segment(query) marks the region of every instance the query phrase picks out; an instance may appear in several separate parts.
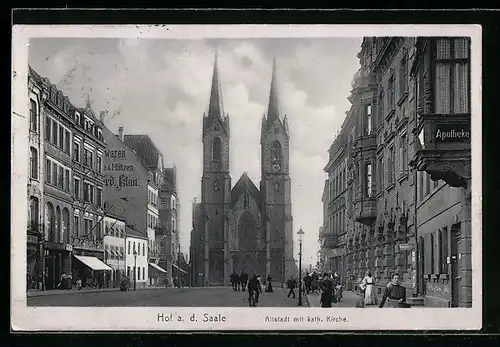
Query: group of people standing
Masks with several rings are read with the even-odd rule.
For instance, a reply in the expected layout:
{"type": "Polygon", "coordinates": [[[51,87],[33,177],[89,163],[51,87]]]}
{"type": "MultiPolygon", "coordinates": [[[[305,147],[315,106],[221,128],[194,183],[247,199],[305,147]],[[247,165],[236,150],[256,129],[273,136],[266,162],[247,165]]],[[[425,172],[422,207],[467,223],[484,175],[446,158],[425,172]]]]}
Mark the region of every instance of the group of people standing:
{"type": "MultiPolygon", "coordinates": [[[[243,291],[248,290],[248,300],[251,307],[252,305],[252,298],[255,294],[255,303],[258,304],[259,298],[262,293],[262,289],[263,285],[261,275],[253,273],[250,277],[244,270],[239,274],[234,271],[230,275],[230,279],[231,285],[234,291],[243,291]]],[[[268,275],[265,282],[265,292],[273,292],[272,279],[270,275],[268,275]]]]}
{"type": "Polygon", "coordinates": [[[381,301],[378,304],[378,299],[374,289],[376,281],[369,270],[360,284],[360,288],[363,298],[360,306],[379,305],[379,309],[383,307],[388,303],[386,307],[409,307],[406,303],[406,288],[400,285],[399,276],[398,274],[393,274],[391,280],[384,289],[384,293],[381,301]]]}
{"type": "Polygon", "coordinates": [[[234,291],[245,291],[249,279],[249,275],[244,271],[241,271],[240,275],[236,272],[234,270],[232,274],[231,272],[230,279],[231,285],[234,291]]]}

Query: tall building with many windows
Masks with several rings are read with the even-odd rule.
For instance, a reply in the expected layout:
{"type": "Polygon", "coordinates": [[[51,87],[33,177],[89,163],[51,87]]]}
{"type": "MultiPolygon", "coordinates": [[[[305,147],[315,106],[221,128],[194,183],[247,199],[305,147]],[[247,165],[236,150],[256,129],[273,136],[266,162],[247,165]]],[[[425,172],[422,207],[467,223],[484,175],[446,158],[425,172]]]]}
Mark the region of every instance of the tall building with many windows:
{"type": "Polygon", "coordinates": [[[41,212],[44,206],[44,176],[42,172],[44,156],[44,127],[42,123],[44,99],[43,98],[43,83],[41,78],[30,66],[28,77],[29,115],[29,135],[28,139],[29,147],[29,165],[27,191],[28,205],[27,244],[27,289],[42,289],[43,251],[43,235],[44,231],[43,224],[43,214],[41,212]]]}
{"type": "MultiPolygon", "coordinates": [[[[105,261],[104,239],[104,187],[103,158],[106,147],[103,135],[104,125],[96,116],[91,108],[88,98],[85,108],[74,108],[70,111],[74,119],[74,129],[72,155],[73,163],[73,196],[74,204],[72,241],[75,256],[89,256],[99,259],[101,263],[105,261]]],[[[74,261],[73,266],[73,274],[81,279],[92,277],[90,274],[93,269],[81,261],[74,261]]]]}
{"type": "Polygon", "coordinates": [[[72,167],[71,153],[72,145],[71,145],[74,122],[71,112],[71,105],[69,100],[55,85],[51,84],[48,78],[40,78],[33,70],[31,76],[35,76],[41,88],[42,95],[40,108],[42,112],[40,117],[43,127],[44,142],[43,161],[40,165],[40,170],[43,169],[44,181],[43,193],[45,241],[43,246],[44,252],[44,277],[45,289],[52,289],[56,287],[60,280],[62,273],[70,273],[72,256],[71,233],[71,217],[73,213],[73,201],[71,191],[72,167]]]}

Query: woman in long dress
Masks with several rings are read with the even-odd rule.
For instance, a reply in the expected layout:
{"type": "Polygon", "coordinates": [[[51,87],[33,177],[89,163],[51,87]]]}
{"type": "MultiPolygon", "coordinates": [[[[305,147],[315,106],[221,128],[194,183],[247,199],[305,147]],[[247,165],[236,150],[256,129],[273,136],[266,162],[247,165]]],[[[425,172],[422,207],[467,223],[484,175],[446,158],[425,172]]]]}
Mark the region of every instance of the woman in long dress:
{"type": "Polygon", "coordinates": [[[369,270],[366,275],[363,279],[361,285],[362,289],[364,289],[364,304],[367,305],[376,305],[377,303],[377,298],[374,289],[375,280],[372,276],[371,272],[369,270]]]}

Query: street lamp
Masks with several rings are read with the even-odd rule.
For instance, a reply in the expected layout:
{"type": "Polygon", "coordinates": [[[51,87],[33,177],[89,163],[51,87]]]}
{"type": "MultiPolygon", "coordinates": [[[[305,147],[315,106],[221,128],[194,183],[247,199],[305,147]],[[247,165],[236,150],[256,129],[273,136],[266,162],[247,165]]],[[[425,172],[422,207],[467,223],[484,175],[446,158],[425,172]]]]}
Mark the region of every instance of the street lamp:
{"type": "Polygon", "coordinates": [[[134,250],[133,254],[134,258],[134,291],[136,291],[137,274],[137,266],[136,268],[137,262],[137,257],[138,253],[134,250]]]}
{"type": "Polygon", "coordinates": [[[299,237],[299,291],[298,306],[303,306],[302,299],[302,246],[303,238],[305,233],[303,231],[301,227],[297,234],[299,237]]]}

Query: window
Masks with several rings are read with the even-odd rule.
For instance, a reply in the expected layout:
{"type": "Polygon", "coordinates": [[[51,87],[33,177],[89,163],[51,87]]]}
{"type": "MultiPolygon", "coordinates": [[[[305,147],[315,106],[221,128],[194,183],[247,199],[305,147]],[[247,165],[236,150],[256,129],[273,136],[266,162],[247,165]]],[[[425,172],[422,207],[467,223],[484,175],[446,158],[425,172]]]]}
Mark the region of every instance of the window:
{"type": "Polygon", "coordinates": [[[434,189],[438,188],[439,184],[439,180],[435,180],[437,181],[433,181],[433,189],[434,189]]]}
{"type": "Polygon", "coordinates": [[[65,140],[64,151],[69,154],[70,152],[70,139],[71,141],[70,133],[67,129],[65,132],[65,140]]]}
{"type": "Polygon", "coordinates": [[[89,198],[90,192],[90,184],[85,182],[84,183],[84,197],[83,195],[84,201],[89,202],[90,200],[90,196],[89,198]]]}
{"type": "Polygon", "coordinates": [[[38,128],[38,115],[37,106],[36,102],[32,99],[30,99],[30,130],[37,132],[38,128]]]}
{"type": "Polygon", "coordinates": [[[389,150],[387,167],[388,169],[388,185],[390,185],[394,184],[394,164],[395,166],[394,157],[394,146],[391,146],[389,150]]]}
{"type": "Polygon", "coordinates": [[[60,127],[59,132],[59,144],[58,142],[59,147],[63,150],[65,150],[64,147],[65,142],[64,137],[64,135],[65,131],[63,127],[60,127]]]}
{"type": "Polygon", "coordinates": [[[399,78],[400,76],[399,85],[399,97],[402,98],[408,91],[408,62],[407,64],[408,59],[408,55],[406,51],[405,49],[405,51],[402,59],[400,62],[400,67],[399,78]]]}
{"type": "Polygon", "coordinates": [[[60,189],[64,189],[64,168],[60,166],[59,169],[58,186],[60,189]]]}
{"type": "Polygon", "coordinates": [[[130,245],[130,241],[128,241],[127,253],[130,255],[131,253],[130,252],[131,250],[130,245]]]}
{"type": "Polygon", "coordinates": [[[401,174],[405,174],[407,169],[407,145],[406,134],[403,134],[400,138],[400,172],[401,174]]]}
{"type": "Polygon", "coordinates": [[[140,268],[135,267],[135,270],[137,270],[137,280],[140,280],[141,278],[141,268],[139,267],[140,268]]]}
{"type": "Polygon", "coordinates": [[[97,204],[98,206],[102,206],[102,190],[101,188],[97,188],[97,204]]]}
{"type": "Polygon", "coordinates": [[[52,184],[55,186],[57,186],[58,182],[57,173],[58,175],[58,169],[56,164],[54,162],[52,165],[52,184]]]}
{"type": "Polygon", "coordinates": [[[367,197],[371,197],[372,195],[372,165],[373,164],[369,163],[367,164],[366,165],[366,179],[365,183],[366,185],[365,196],[367,197]]]}
{"type": "Polygon", "coordinates": [[[74,234],[75,236],[79,236],[80,232],[79,225],[79,216],[74,216],[73,225],[74,234]]]}
{"type": "Polygon", "coordinates": [[[102,171],[102,157],[98,155],[97,158],[97,172],[101,173],[102,171]]]}
{"type": "Polygon", "coordinates": [[[89,201],[92,203],[94,203],[95,196],[94,187],[93,185],[89,185],[90,190],[89,191],[89,201]]]}
{"type": "Polygon", "coordinates": [[[65,172],[65,176],[64,189],[69,192],[70,190],[70,173],[69,169],[66,169],[65,172]]]}
{"type": "Polygon", "coordinates": [[[45,176],[46,183],[51,184],[51,162],[48,158],[46,161],[45,170],[45,176]]]}
{"type": "Polygon", "coordinates": [[[213,141],[212,156],[212,160],[215,161],[221,161],[222,157],[222,152],[221,154],[222,148],[221,148],[222,146],[221,141],[219,137],[216,137],[213,141]]]}
{"type": "Polygon", "coordinates": [[[442,114],[469,113],[470,109],[469,78],[470,69],[469,64],[469,38],[439,38],[436,42],[435,77],[435,113],[442,114]]]}
{"type": "Polygon", "coordinates": [[[447,227],[444,227],[439,230],[440,258],[440,274],[447,274],[448,272],[448,266],[447,262],[448,252],[448,234],[447,227]]]}
{"type": "Polygon", "coordinates": [[[423,186],[424,182],[423,175],[424,173],[421,171],[419,171],[417,172],[418,178],[419,201],[422,201],[424,197],[424,193],[423,195],[424,190],[423,186]]]}
{"type": "Polygon", "coordinates": [[[145,278],[145,267],[142,268],[142,274],[144,280],[145,278]]]}
{"type": "Polygon", "coordinates": [[[46,116],[45,133],[45,138],[48,142],[49,141],[51,140],[51,136],[52,120],[47,116],[46,116]]]}
{"type": "Polygon", "coordinates": [[[434,233],[431,233],[430,236],[430,274],[435,274],[435,246],[436,246],[435,242],[434,233]]]}
{"type": "Polygon", "coordinates": [[[74,178],[74,198],[79,199],[80,197],[80,180],[76,178],[74,178]]]}
{"type": "Polygon", "coordinates": [[[53,120],[52,127],[52,143],[57,146],[58,136],[58,124],[54,121],[53,120]]]}
{"type": "Polygon", "coordinates": [[[272,163],[281,165],[282,155],[282,150],[280,142],[276,140],[276,141],[273,142],[272,149],[272,163]]]}
{"type": "Polygon", "coordinates": [[[130,277],[130,274],[131,270],[130,266],[127,266],[127,277],[131,278],[130,277]]]}
{"type": "Polygon", "coordinates": [[[38,230],[39,216],[39,202],[38,198],[32,196],[30,199],[30,217],[29,215],[30,225],[32,230],[38,230]]]}
{"type": "Polygon", "coordinates": [[[377,103],[378,109],[378,120],[377,125],[381,125],[383,122],[385,109],[384,104],[385,100],[384,99],[384,91],[381,87],[378,99],[378,105],[377,103]]]}
{"type": "Polygon", "coordinates": [[[381,192],[384,188],[384,172],[383,157],[380,157],[378,161],[378,184],[380,188],[379,191],[381,192]]]}
{"type": "Polygon", "coordinates": [[[30,149],[30,177],[33,179],[38,179],[38,152],[36,148],[32,147],[30,149]]]}
{"type": "Polygon", "coordinates": [[[133,242],[133,253],[136,253],[136,244],[137,243],[133,242]]]}
{"type": "Polygon", "coordinates": [[[73,150],[73,159],[78,162],[80,161],[80,147],[79,143],[75,142],[74,141],[73,150]]]}
{"type": "Polygon", "coordinates": [[[366,123],[367,121],[366,127],[366,131],[367,135],[371,135],[372,131],[372,105],[370,104],[366,106],[366,123]]]}
{"type": "Polygon", "coordinates": [[[394,75],[392,74],[388,82],[388,91],[389,95],[388,96],[388,100],[389,112],[395,110],[395,96],[394,79],[394,75]]]}
{"type": "Polygon", "coordinates": [[[143,242],[142,247],[142,253],[144,257],[146,255],[145,250],[145,245],[143,242]]]}
{"type": "Polygon", "coordinates": [[[424,183],[425,189],[424,196],[426,196],[430,194],[430,187],[431,183],[430,176],[427,172],[424,172],[425,178],[425,185],[424,183]]]}

